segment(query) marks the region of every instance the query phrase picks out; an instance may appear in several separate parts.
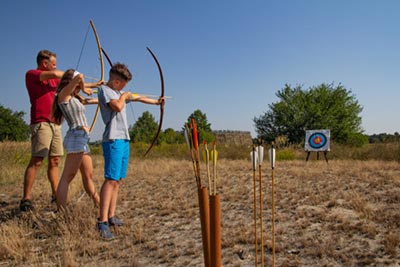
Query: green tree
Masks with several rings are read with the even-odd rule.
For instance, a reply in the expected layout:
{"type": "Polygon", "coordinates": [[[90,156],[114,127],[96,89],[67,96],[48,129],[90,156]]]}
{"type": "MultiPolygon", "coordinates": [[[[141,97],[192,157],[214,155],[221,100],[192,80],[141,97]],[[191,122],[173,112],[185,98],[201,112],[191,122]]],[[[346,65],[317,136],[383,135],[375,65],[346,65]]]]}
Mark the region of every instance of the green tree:
{"type": "Polygon", "coordinates": [[[161,142],[169,144],[180,144],[185,142],[185,138],[183,134],[183,133],[175,131],[175,130],[171,128],[167,128],[163,133],[162,137],[160,138],[161,140],[161,142]]]}
{"type": "Polygon", "coordinates": [[[30,130],[28,126],[23,119],[25,112],[21,111],[17,112],[14,112],[10,109],[4,107],[4,106],[0,105],[0,141],[6,141],[4,140],[15,141],[25,141],[29,139],[30,130]]]}
{"type": "Polygon", "coordinates": [[[300,143],[304,141],[305,131],[315,129],[330,129],[332,139],[340,143],[344,143],[348,142],[350,137],[354,138],[355,134],[362,134],[360,113],[362,109],[355,97],[352,93],[340,84],[336,86],[333,84],[324,84],[304,90],[299,86],[293,88],[286,84],[284,88],[275,94],[280,100],[277,102],[269,105],[269,110],[259,117],[253,118],[258,136],[267,141],[272,141],[278,136],[287,136],[290,142],[296,143],[300,143]]]}
{"type": "Polygon", "coordinates": [[[189,125],[192,121],[192,118],[194,118],[197,125],[198,130],[200,130],[200,129],[206,132],[212,132],[211,128],[211,124],[209,123],[208,122],[206,114],[201,111],[202,110],[197,109],[188,117],[187,122],[189,125]]]}
{"type": "Polygon", "coordinates": [[[192,119],[194,119],[196,123],[199,135],[199,142],[203,142],[205,139],[207,142],[211,142],[215,140],[215,136],[212,132],[211,128],[211,124],[209,123],[208,122],[206,114],[201,111],[202,110],[197,109],[188,117],[187,122],[189,126],[192,122],[192,119]]]}
{"type": "Polygon", "coordinates": [[[154,117],[150,112],[146,111],[141,114],[143,115],[138,118],[138,119],[135,124],[131,127],[129,132],[130,134],[131,141],[136,142],[138,142],[151,143],[153,139],[157,132],[158,127],[158,123],[156,122],[154,117]]]}

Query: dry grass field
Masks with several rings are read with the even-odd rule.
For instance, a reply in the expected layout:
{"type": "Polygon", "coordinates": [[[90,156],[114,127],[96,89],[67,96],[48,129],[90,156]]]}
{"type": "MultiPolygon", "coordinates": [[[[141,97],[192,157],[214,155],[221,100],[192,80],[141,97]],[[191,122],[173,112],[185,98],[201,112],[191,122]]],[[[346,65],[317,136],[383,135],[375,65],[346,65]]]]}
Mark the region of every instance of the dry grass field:
{"type": "MultiPolygon", "coordinates": [[[[50,205],[50,189],[46,178],[45,167],[41,169],[34,186],[34,196],[35,212],[19,213],[18,204],[22,191],[23,174],[29,155],[28,147],[21,148],[9,143],[0,145],[0,161],[2,168],[0,175],[0,266],[161,266],[204,266],[203,259],[196,185],[191,162],[187,160],[161,159],[131,159],[128,174],[121,188],[117,213],[127,224],[119,229],[112,229],[117,238],[108,242],[99,239],[95,226],[98,211],[83,191],[79,174],[71,185],[68,216],[55,212],[55,206],[50,205]]],[[[275,169],[276,235],[276,266],[400,266],[400,166],[398,162],[382,161],[347,161],[331,160],[327,165],[323,160],[306,162],[297,160],[278,162],[275,169]]],[[[224,267],[254,266],[253,189],[253,176],[250,161],[222,159],[218,163],[218,190],[221,196],[222,246],[222,261],[224,267]]],[[[267,164],[262,168],[264,200],[265,256],[267,266],[271,266],[271,171],[267,164]]],[[[102,174],[103,158],[99,155],[93,156],[95,171],[95,182],[98,188],[103,181],[102,174]]]]}

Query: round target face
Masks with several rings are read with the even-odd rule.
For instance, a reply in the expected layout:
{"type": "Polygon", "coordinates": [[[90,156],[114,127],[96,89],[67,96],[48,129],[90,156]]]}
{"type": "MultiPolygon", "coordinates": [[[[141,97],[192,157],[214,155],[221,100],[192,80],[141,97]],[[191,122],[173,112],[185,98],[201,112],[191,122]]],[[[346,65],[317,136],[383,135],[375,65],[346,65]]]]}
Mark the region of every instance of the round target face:
{"type": "Polygon", "coordinates": [[[324,133],[316,132],[309,136],[308,142],[311,147],[315,149],[318,149],[324,147],[327,143],[327,138],[324,133]]]}

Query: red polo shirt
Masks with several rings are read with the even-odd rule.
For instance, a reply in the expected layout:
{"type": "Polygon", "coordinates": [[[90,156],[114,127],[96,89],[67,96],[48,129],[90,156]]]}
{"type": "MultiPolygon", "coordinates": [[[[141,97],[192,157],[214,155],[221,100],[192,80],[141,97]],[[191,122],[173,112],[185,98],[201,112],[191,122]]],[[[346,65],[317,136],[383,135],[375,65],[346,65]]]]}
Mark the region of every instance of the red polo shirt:
{"type": "Polygon", "coordinates": [[[26,87],[28,91],[30,99],[31,105],[31,124],[42,122],[51,122],[51,111],[55,93],[57,87],[61,79],[53,79],[42,81],[40,81],[40,77],[42,70],[34,69],[36,70],[29,70],[26,74],[26,87]]]}

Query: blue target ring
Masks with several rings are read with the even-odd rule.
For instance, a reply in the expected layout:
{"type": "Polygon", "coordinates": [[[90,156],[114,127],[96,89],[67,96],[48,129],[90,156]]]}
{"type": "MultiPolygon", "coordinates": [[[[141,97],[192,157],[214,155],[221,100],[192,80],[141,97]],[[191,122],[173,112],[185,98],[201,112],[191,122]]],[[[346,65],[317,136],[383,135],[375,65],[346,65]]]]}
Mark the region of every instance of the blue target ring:
{"type": "Polygon", "coordinates": [[[323,147],[327,144],[327,137],[322,133],[317,132],[312,134],[311,134],[308,140],[309,146],[315,149],[319,149],[323,147]]]}

